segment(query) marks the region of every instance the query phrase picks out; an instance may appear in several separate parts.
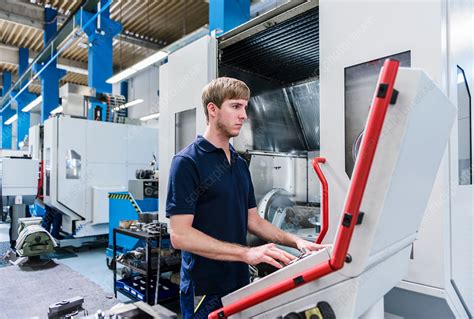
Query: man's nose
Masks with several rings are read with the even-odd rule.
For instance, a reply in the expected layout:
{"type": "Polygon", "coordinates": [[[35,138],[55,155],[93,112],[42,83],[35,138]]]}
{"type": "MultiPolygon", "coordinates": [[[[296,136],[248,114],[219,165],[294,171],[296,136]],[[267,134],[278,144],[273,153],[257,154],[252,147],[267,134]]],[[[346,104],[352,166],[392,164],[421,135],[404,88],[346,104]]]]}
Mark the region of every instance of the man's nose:
{"type": "Polygon", "coordinates": [[[245,108],[244,108],[242,112],[240,114],[240,118],[244,120],[248,119],[247,118],[247,112],[245,108]]]}

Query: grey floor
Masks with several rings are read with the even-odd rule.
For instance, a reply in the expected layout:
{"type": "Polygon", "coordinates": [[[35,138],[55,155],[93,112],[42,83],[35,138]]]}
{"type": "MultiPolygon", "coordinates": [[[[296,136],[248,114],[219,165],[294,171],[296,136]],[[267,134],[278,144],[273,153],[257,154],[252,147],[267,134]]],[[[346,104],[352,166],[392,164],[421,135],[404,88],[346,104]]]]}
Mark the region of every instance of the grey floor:
{"type": "MultiPolygon", "coordinates": [[[[97,284],[107,293],[113,294],[113,272],[108,269],[106,262],[105,247],[100,247],[96,248],[81,248],[68,254],[63,254],[63,257],[57,260],[58,263],[61,263],[66,265],[97,284]]],[[[9,241],[9,224],[0,222],[0,243],[9,241]]],[[[176,302],[175,304],[164,305],[176,313],[179,309],[179,306],[176,302]]],[[[130,299],[119,293],[117,298],[124,303],[131,302],[130,299]]]]}

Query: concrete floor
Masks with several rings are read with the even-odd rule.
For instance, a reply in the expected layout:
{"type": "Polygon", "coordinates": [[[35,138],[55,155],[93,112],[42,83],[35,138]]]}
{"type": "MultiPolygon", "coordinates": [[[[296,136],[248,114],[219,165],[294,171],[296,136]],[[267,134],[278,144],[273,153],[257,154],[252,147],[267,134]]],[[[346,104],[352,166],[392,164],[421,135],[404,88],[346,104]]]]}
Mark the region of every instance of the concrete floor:
{"type": "MultiPolygon", "coordinates": [[[[81,248],[76,251],[69,250],[75,254],[69,254],[65,258],[61,258],[55,261],[64,264],[65,264],[85,277],[96,283],[107,293],[113,294],[113,272],[108,269],[106,262],[105,247],[100,247],[96,248],[81,248]]],[[[9,224],[0,222],[0,242],[5,242],[9,241],[9,224]]],[[[175,312],[179,311],[179,302],[165,306],[175,312]]],[[[120,301],[126,303],[131,302],[130,299],[119,293],[117,297],[120,301]]]]}

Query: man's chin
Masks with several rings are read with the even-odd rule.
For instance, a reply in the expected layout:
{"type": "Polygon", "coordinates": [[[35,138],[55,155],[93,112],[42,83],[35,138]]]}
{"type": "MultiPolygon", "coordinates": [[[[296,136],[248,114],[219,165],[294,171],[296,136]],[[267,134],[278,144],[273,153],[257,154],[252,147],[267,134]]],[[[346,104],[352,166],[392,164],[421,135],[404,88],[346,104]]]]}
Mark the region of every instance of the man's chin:
{"type": "Polygon", "coordinates": [[[240,132],[240,130],[236,132],[234,131],[235,132],[230,132],[229,135],[229,137],[233,138],[239,136],[240,132]]]}

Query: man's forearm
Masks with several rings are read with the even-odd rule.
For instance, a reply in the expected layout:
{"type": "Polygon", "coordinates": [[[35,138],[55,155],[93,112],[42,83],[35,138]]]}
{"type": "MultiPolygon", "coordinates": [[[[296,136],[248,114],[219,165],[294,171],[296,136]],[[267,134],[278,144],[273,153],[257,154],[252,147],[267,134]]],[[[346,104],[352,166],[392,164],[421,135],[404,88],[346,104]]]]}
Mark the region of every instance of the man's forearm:
{"type": "Polygon", "coordinates": [[[211,259],[230,261],[244,261],[243,258],[247,249],[249,248],[246,247],[218,240],[192,227],[178,233],[176,231],[172,236],[179,240],[179,249],[211,259]]]}
{"type": "Polygon", "coordinates": [[[296,243],[297,237],[293,235],[283,231],[266,220],[261,218],[256,225],[249,228],[249,231],[255,235],[267,241],[282,245],[291,247],[296,248],[296,243]]]}

